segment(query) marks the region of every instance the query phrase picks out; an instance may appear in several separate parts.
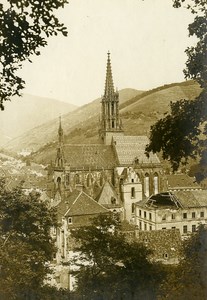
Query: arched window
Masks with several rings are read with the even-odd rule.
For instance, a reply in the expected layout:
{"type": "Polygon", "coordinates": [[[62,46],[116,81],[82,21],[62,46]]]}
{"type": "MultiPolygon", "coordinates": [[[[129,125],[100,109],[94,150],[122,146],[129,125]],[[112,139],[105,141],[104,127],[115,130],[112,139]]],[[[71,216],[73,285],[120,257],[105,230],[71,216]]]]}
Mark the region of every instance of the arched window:
{"type": "Polygon", "coordinates": [[[147,173],[145,174],[144,183],[144,188],[146,197],[149,197],[149,174],[147,173]]]}
{"type": "Polygon", "coordinates": [[[87,176],[87,183],[86,181],[87,187],[89,187],[91,183],[91,178],[89,173],[87,176]]]}
{"type": "Polygon", "coordinates": [[[75,174],[75,184],[80,184],[80,175],[79,174],[75,174]]]}
{"type": "Polygon", "coordinates": [[[154,194],[158,194],[159,193],[158,180],[158,175],[156,172],[154,175],[153,182],[154,194]]]}

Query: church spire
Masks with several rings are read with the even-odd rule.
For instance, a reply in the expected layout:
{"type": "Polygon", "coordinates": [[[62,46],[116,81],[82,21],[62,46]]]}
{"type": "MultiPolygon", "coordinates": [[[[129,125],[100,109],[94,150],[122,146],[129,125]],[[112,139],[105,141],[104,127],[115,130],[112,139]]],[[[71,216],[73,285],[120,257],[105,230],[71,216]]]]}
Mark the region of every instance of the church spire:
{"type": "Polygon", "coordinates": [[[119,116],[119,93],[116,91],[115,93],[112,74],[112,72],[110,54],[108,51],[107,56],[107,60],[106,75],[105,86],[104,95],[101,102],[102,104],[101,118],[100,125],[100,136],[104,142],[106,144],[110,144],[112,139],[113,134],[114,135],[118,135],[123,134],[123,132],[121,122],[119,116]]]}
{"type": "Polygon", "coordinates": [[[105,85],[105,89],[104,96],[106,97],[113,94],[114,92],[113,78],[112,73],[111,66],[110,53],[109,50],[107,54],[108,56],[107,61],[106,76],[105,85]]]}
{"type": "Polygon", "coordinates": [[[56,159],[55,163],[56,167],[61,168],[63,168],[65,163],[64,153],[63,148],[63,131],[61,121],[61,115],[59,118],[58,138],[58,143],[56,159]]]}

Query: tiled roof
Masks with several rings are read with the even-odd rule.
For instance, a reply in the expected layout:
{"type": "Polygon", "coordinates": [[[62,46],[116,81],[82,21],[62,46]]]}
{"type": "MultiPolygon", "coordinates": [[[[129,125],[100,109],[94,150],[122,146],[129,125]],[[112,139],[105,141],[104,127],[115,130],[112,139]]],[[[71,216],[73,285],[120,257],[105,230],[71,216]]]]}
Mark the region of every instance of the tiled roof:
{"type": "Polygon", "coordinates": [[[90,215],[95,214],[106,213],[109,211],[108,210],[98,203],[92,198],[88,195],[82,191],[78,191],[74,190],[71,194],[66,200],[65,198],[65,202],[68,203],[68,209],[65,215],[65,216],[90,215]]]}
{"type": "Polygon", "coordinates": [[[175,191],[173,192],[174,194],[177,198],[180,204],[183,208],[198,207],[202,207],[207,206],[207,190],[193,190],[191,191],[175,191]]]}
{"type": "Polygon", "coordinates": [[[116,199],[116,204],[119,204],[117,203],[118,201],[118,197],[114,189],[108,181],[106,181],[103,186],[101,191],[97,198],[97,202],[103,205],[107,205],[111,204],[111,200],[112,198],[116,199]]]}
{"type": "Polygon", "coordinates": [[[172,189],[193,188],[201,188],[198,183],[195,182],[194,178],[191,177],[186,174],[174,174],[170,175],[166,175],[168,184],[168,189],[172,189]]]}
{"type": "Polygon", "coordinates": [[[64,151],[66,162],[70,167],[75,168],[84,168],[82,167],[88,168],[92,167],[93,168],[101,168],[108,169],[112,168],[117,164],[115,155],[113,149],[111,145],[93,144],[87,144],[73,145],[69,144],[71,145],[65,145],[64,147],[64,151]]]}
{"type": "Polygon", "coordinates": [[[150,142],[146,136],[114,136],[113,139],[114,144],[119,164],[122,165],[129,165],[134,163],[136,157],[138,159],[140,164],[145,164],[154,163],[159,164],[160,162],[156,154],[154,154],[150,153],[149,159],[145,154],[145,149],[146,145],[150,142]]]}

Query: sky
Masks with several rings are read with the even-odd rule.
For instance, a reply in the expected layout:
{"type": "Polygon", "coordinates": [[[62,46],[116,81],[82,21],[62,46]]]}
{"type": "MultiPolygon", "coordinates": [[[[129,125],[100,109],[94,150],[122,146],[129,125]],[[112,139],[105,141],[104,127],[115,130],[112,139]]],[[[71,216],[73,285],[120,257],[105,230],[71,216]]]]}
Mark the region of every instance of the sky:
{"type": "Polygon", "coordinates": [[[187,46],[191,46],[193,42],[188,36],[187,26],[194,18],[187,9],[182,8],[176,9],[172,7],[172,0],[70,0],[69,4],[57,13],[60,21],[64,22],[68,29],[68,37],[60,36],[48,39],[48,46],[42,49],[40,56],[32,58],[33,63],[25,62],[20,74],[26,80],[26,87],[24,93],[52,98],[78,105],[83,105],[103,95],[106,70],[107,52],[110,51],[111,57],[114,86],[120,90],[124,88],[132,88],[140,90],[148,90],[168,83],[184,81],[183,70],[185,66],[186,56],[184,52],[187,46]]]}

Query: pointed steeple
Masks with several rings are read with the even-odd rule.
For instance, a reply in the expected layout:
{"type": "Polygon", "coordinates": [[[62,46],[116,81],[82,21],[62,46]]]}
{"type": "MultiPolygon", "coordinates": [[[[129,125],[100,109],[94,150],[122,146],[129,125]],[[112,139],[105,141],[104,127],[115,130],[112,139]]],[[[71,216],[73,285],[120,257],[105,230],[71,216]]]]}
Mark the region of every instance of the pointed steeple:
{"type": "Polygon", "coordinates": [[[111,67],[110,53],[109,50],[107,54],[108,56],[107,61],[106,76],[105,85],[105,89],[104,96],[106,97],[110,95],[114,94],[114,90],[113,79],[111,67]]]}
{"type": "Polygon", "coordinates": [[[61,115],[59,118],[59,127],[58,132],[59,144],[62,143],[63,143],[63,131],[61,121],[61,115]]]}
{"type": "Polygon", "coordinates": [[[105,144],[110,144],[112,139],[112,136],[116,134],[120,135],[121,134],[122,136],[123,132],[121,122],[119,115],[119,95],[118,91],[115,91],[114,88],[112,72],[110,54],[108,51],[107,56],[107,60],[106,75],[105,86],[104,95],[101,102],[102,104],[101,116],[100,125],[100,136],[102,140],[103,140],[105,144]]]}
{"type": "Polygon", "coordinates": [[[59,121],[58,136],[58,142],[57,153],[56,157],[55,166],[59,168],[63,168],[65,163],[64,153],[63,148],[63,131],[61,121],[61,117],[59,117],[59,121]]]}

